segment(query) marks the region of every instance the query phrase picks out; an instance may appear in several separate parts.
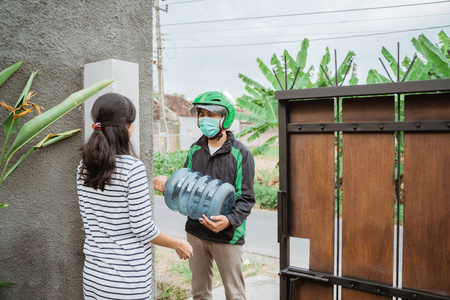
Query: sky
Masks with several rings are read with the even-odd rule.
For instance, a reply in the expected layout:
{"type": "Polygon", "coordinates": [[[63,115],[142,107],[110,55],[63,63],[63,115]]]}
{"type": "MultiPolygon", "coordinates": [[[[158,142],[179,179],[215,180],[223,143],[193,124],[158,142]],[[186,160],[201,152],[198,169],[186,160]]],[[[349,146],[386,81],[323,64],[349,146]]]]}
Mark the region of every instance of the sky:
{"type": "MultiPolygon", "coordinates": [[[[350,50],[356,53],[354,61],[357,65],[359,84],[365,84],[368,71],[376,68],[382,75],[387,76],[379,59],[380,58],[388,65],[381,53],[383,45],[395,58],[400,44],[400,58],[407,56],[412,58],[416,51],[410,41],[423,33],[434,44],[438,44],[438,34],[442,29],[450,37],[450,1],[434,0],[343,0],[339,1],[329,0],[197,0],[160,0],[160,6],[168,5],[168,12],[160,11],[162,39],[162,55],[164,90],[165,94],[181,94],[191,101],[199,94],[209,90],[223,91],[234,100],[246,93],[244,84],[237,75],[241,73],[266,86],[271,86],[260,71],[256,61],[258,57],[270,67],[270,59],[274,54],[281,58],[284,50],[288,50],[291,56],[296,57],[303,39],[307,38],[310,42],[306,67],[313,66],[318,71],[320,62],[328,46],[331,56],[330,69],[334,70],[335,52],[338,66],[350,50]]],[[[158,90],[156,66],[154,72],[154,90],[158,90]]],[[[156,60],[156,38],[154,38],[154,59],[156,60]]],[[[348,78],[344,84],[348,84],[348,78]]]]}

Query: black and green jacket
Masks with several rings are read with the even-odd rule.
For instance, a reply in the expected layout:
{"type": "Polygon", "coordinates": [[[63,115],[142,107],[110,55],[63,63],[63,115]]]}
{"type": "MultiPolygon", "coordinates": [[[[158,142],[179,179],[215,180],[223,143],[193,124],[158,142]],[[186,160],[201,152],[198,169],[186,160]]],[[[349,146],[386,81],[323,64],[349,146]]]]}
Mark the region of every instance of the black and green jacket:
{"type": "Polygon", "coordinates": [[[235,139],[234,134],[230,131],[226,131],[227,135],[227,139],[220,149],[211,156],[209,150],[207,137],[203,136],[195,143],[191,147],[187,158],[184,167],[190,168],[195,171],[229,183],[235,187],[236,191],[236,202],[231,212],[226,216],[229,220],[231,225],[227,228],[217,233],[212,232],[198,221],[188,217],[186,225],[186,231],[191,234],[201,239],[222,243],[226,243],[242,245],[245,241],[246,221],[247,217],[250,213],[255,201],[253,185],[255,171],[254,160],[248,148],[239,141],[235,139]]]}

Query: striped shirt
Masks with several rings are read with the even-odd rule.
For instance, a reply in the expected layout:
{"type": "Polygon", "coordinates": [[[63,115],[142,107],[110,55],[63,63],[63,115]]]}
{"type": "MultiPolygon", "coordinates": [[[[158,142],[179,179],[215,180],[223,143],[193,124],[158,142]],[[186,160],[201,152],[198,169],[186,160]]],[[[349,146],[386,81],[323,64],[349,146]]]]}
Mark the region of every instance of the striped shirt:
{"type": "Polygon", "coordinates": [[[151,299],[152,253],[150,241],[159,235],[159,230],[152,220],[152,213],[145,166],[141,161],[130,155],[116,155],[116,167],[112,175],[111,184],[105,186],[104,191],[94,189],[83,185],[84,181],[80,173],[82,162],[78,165],[77,180],[77,187],[80,212],[83,220],[85,235],[84,249],[85,261],[83,275],[83,290],[85,299],[151,299]]]}

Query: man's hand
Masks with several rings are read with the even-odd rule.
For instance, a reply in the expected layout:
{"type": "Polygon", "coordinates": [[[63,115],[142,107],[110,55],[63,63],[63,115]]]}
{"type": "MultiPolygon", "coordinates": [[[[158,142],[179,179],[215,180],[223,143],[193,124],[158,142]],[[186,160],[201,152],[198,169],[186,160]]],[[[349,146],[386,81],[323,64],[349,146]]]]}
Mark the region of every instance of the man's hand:
{"type": "Polygon", "coordinates": [[[166,176],[160,175],[156,177],[155,176],[153,183],[154,189],[158,190],[159,191],[164,194],[165,188],[166,182],[167,184],[168,179],[166,176]]]}
{"type": "Polygon", "coordinates": [[[217,233],[230,226],[230,222],[228,218],[224,215],[212,216],[209,220],[207,216],[203,214],[201,219],[200,217],[199,219],[200,223],[205,226],[210,230],[216,233],[217,233]]]}

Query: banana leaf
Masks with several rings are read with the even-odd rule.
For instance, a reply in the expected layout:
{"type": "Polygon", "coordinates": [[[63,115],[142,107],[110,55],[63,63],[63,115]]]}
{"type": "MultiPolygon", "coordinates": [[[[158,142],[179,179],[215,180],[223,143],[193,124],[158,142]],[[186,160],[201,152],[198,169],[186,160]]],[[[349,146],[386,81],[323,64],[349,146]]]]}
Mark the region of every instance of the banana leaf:
{"type": "Polygon", "coordinates": [[[20,67],[22,63],[22,61],[18,62],[5,69],[1,72],[0,73],[0,86],[4,82],[20,67]]]}
{"type": "Polygon", "coordinates": [[[247,85],[252,86],[259,90],[265,90],[266,88],[257,82],[246,76],[240,73],[239,73],[238,77],[247,85]]]}
{"type": "Polygon", "coordinates": [[[418,39],[420,45],[424,52],[424,56],[430,61],[432,61],[437,74],[442,78],[450,78],[450,70],[449,61],[436,45],[432,44],[425,36],[426,35],[421,34],[418,39]]]}
{"type": "Polygon", "coordinates": [[[92,96],[113,82],[112,80],[103,80],[91,86],[72,94],[65,100],[51,109],[32,119],[23,125],[6,155],[7,162],[9,161],[12,155],[40,133],[60,118],[92,96]]]}
{"type": "Polygon", "coordinates": [[[272,95],[272,97],[263,94],[261,100],[262,98],[262,106],[265,111],[266,111],[266,115],[269,122],[273,123],[277,123],[278,117],[278,104],[272,95]]]}
{"type": "Polygon", "coordinates": [[[356,55],[353,51],[349,51],[338,69],[338,81],[341,85],[344,78],[345,74],[345,73],[349,67],[350,63],[355,56],[356,55]]]}
{"type": "Polygon", "coordinates": [[[42,140],[37,144],[36,145],[31,147],[28,151],[24,153],[20,159],[6,172],[2,180],[4,180],[10,176],[18,167],[23,161],[36,152],[40,149],[46,147],[70,137],[80,131],[80,129],[76,129],[57,134],[49,134],[42,140]]]}
{"type": "Polygon", "coordinates": [[[271,126],[270,125],[266,123],[267,124],[262,124],[256,127],[253,134],[249,137],[248,136],[247,141],[251,142],[252,141],[258,138],[262,134],[271,128],[271,126]]]}
{"type": "Polygon", "coordinates": [[[358,64],[354,63],[352,69],[352,74],[350,79],[349,80],[349,85],[357,85],[359,80],[358,81],[357,74],[357,65],[358,64]]]}
{"type": "Polygon", "coordinates": [[[246,85],[245,88],[246,91],[255,98],[260,98],[261,96],[261,94],[253,88],[248,85],[246,85]]]}
{"type": "MultiPolygon", "coordinates": [[[[296,74],[299,67],[295,59],[291,56],[287,50],[285,50],[285,53],[288,70],[285,71],[288,72],[288,88],[289,88],[293,81],[294,77],[296,74]]],[[[299,70],[299,74],[301,71],[302,70],[299,70]]]]}
{"type": "Polygon", "coordinates": [[[443,53],[446,57],[450,57],[449,53],[446,51],[450,49],[450,38],[446,35],[444,31],[440,31],[438,35],[439,39],[439,43],[443,45],[442,46],[441,49],[443,53]]]}
{"type": "Polygon", "coordinates": [[[252,125],[242,130],[237,133],[236,133],[235,137],[238,138],[239,138],[255,131],[261,125],[259,124],[254,124],[256,125],[252,125]]]}
{"type": "MultiPolygon", "coordinates": [[[[284,89],[285,87],[285,74],[284,69],[280,61],[275,54],[274,54],[271,59],[271,64],[274,68],[275,72],[277,75],[279,80],[280,80],[282,87],[278,88],[279,89],[284,89]]],[[[286,50],[284,50],[284,51],[283,60],[286,53],[286,50]]]]}
{"type": "Polygon", "coordinates": [[[265,110],[262,107],[251,102],[246,101],[242,99],[242,96],[241,98],[237,98],[236,103],[245,109],[256,115],[257,117],[262,118],[267,118],[267,114],[265,110]]]}
{"type": "Polygon", "coordinates": [[[302,72],[306,65],[307,56],[307,52],[309,45],[309,40],[305,38],[302,42],[301,46],[301,50],[298,52],[296,61],[298,65],[301,69],[302,72]]]}
{"type": "Polygon", "coordinates": [[[236,119],[243,121],[249,122],[257,124],[262,124],[266,122],[266,120],[262,118],[256,117],[255,115],[247,113],[237,112],[235,114],[236,119]]]}
{"type": "MultiPolygon", "coordinates": [[[[14,120],[14,114],[11,112],[8,117],[3,124],[3,127],[5,132],[6,140],[8,140],[9,136],[15,133],[18,129],[19,123],[19,119],[14,120]]],[[[37,70],[30,75],[30,76],[15,106],[15,108],[17,108],[23,104],[26,99],[26,98],[29,93],[30,92],[32,83],[37,74],[37,70]]]]}
{"type": "Polygon", "coordinates": [[[313,87],[313,82],[312,84],[311,79],[312,75],[311,74],[314,70],[313,66],[312,65],[306,73],[302,72],[300,72],[295,83],[293,88],[296,89],[304,89],[313,87]]]}
{"type": "Polygon", "coordinates": [[[400,67],[399,72],[400,70],[400,75],[398,75],[398,71],[397,69],[398,63],[397,61],[385,47],[382,47],[382,53],[383,55],[389,63],[390,67],[393,72],[394,76],[401,79],[404,75],[404,72],[400,67]]]}
{"type": "Polygon", "coordinates": [[[387,83],[391,81],[387,78],[381,75],[377,70],[371,69],[370,69],[366,80],[367,84],[387,83]]]}
{"type": "Polygon", "coordinates": [[[278,137],[278,135],[272,137],[267,140],[262,144],[261,145],[256,147],[251,151],[253,156],[261,155],[268,151],[270,146],[275,143],[275,142],[278,137]]]}
{"type": "Polygon", "coordinates": [[[259,68],[265,77],[274,88],[276,90],[280,89],[279,88],[279,84],[276,78],[272,72],[264,63],[261,59],[257,58],[257,63],[258,61],[259,68]]]}

